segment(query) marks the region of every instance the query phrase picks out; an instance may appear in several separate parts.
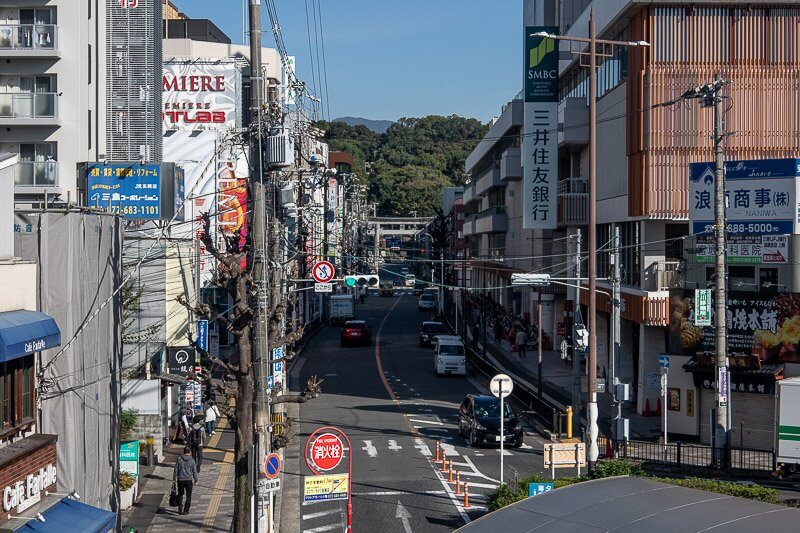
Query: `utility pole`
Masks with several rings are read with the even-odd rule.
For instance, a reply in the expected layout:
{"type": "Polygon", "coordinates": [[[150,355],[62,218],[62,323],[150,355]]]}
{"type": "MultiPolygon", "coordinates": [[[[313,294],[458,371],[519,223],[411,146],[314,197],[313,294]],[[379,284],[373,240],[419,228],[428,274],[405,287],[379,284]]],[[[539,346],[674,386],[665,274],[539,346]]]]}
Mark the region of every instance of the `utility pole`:
{"type": "MultiPolygon", "coordinates": [[[[267,250],[267,209],[265,195],[262,148],[263,144],[262,103],[261,99],[263,90],[261,62],[261,0],[249,0],[250,59],[251,67],[251,96],[250,155],[251,171],[250,182],[253,199],[253,278],[256,291],[256,304],[253,335],[254,339],[253,366],[255,391],[253,402],[255,437],[255,453],[250,462],[253,466],[251,473],[255,497],[253,513],[253,530],[265,521],[270,522],[270,510],[268,495],[260,493],[257,488],[260,461],[272,449],[269,428],[270,414],[269,398],[266,383],[269,374],[268,289],[269,280],[267,250]]],[[[243,420],[242,424],[251,423],[243,420]]]]}
{"type": "Polygon", "coordinates": [[[612,321],[611,325],[612,341],[612,350],[609,362],[613,402],[615,407],[614,421],[612,425],[612,434],[615,440],[621,440],[625,438],[624,434],[620,434],[618,425],[622,418],[622,398],[619,398],[617,393],[618,375],[621,358],[621,290],[620,267],[620,244],[619,227],[615,224],[613,230],[613,249],[611,257],[612,265],[612,321]]]}
{"type": "Polygon", "coordinates": [[[537,294],[538,294],[537,307],[537,329],[538,369],[538,384],[537,391],[539,408],[541,411],[543,391],[542,389],[543,385],[543,380],[542,341],[542,308],[541,289],[538,289],[537,294]]]}
{"type": "Polygon", "coordinates": [[[572,360],[573,372],[572,395],[572,407],[573,417],[577,417],[577,423],[574,427],[580,427],[581,414],[581,366],[582,352],[578,348],[578,326],[583,325],[580,311],[581,259],[581,232],[579,229],[575,236],[576,249],[575,264],[575,279],[578,280],[575,289],[575,301],[573,313],[573,321],[572,342],[573,356],[572,360]]]}

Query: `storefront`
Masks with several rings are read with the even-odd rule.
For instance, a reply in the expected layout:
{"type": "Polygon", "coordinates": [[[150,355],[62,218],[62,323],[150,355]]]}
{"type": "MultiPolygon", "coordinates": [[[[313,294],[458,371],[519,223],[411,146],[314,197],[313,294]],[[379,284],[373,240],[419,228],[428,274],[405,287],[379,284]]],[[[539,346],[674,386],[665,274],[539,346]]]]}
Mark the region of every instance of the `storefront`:
{"type": "Polygon", "coordinates": [[[56,454],[58,435],[35,434],[0,448],[0,496],[2,508],[0,515],[0,531],[16,531],[20,532],[39,531],[80,531],[88,533],[105,533],[116,530],[116,514],[78,502],[80,495],[73,491],[68,495],[57,493],[58,472],[56,454]]]}

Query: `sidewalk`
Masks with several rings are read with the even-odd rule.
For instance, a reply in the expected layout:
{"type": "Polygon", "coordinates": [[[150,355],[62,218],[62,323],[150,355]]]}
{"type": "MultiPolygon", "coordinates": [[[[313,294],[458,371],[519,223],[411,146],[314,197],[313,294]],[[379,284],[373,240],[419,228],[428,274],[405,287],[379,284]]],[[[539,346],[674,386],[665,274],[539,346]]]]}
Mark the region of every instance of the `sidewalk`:
{"type": "MultiPolygon", "coordinates": [[[[538,350],[529,350],[524,359],[519,357],[518,353],[513,351],[510,343],[503,339],[499,344],[495,341],[493,333],[490,329],[486,333],[488,353],[497,358],[504,367],[515,372],[529,382],[532,389],[536,389],[538,382],[538,350]]],[[[573,370],[571,364],[563,362],[558,351],[542,351],[542,378],[545,392],[551,390],[557,393],[562,403],[568,403],[572,395],[573,370]]],[[[661,435],[661,421],[659,416],[644,417],[628,404],[623,404],[622,416],[630,420],[629,425],[631,438],[652,439],[661,435]]],[[[611,396],[610,392],[598,394],[599,421],[601,432],[610,434],[610,421],[613,417],[611,396]]],[[[468,337],[472,338],[472,321],[470,316],[469,320],[468,337]]],[[[581,395],[584,406],[588,396],[585,392],[581,395]]],[[[479,338],[479,347],[482,341],[482,334],[479,338]]],[[[581,415],[585,419],[585,411],[581,415]]]]}
{"type": "Polygon", "coordinates": [[[169,495],[172,484],[173,469],[176,458],[182,453],[183,445],[179,443],[172,443],[166,448],[164,461],[155,467],[141,466],[138,500],[133,507],[123,512],[123,532],[131,531],[160,533],[165,532],[192,532],[203,531],[230,532],[234,507],[233,489],[234,433],[227,426],[227,418],[222,418],[215,435],[211,436],[205,448],[201,470],[193,493],[192,504],[188,515],[179,515],[176,507],[169,507],[169,495]]]}

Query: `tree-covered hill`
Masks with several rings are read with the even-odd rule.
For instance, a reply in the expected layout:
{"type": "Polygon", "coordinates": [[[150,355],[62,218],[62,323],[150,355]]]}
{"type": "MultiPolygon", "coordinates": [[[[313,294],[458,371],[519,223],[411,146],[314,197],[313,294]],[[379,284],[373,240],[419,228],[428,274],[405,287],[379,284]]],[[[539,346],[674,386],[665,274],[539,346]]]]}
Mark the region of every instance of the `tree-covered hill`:
{"type": "Polygon", "coordinates": [[[320,122],[315,125],[326,131],[326,138],[331,150],[347,151],[355,156],[355,171],[369,187],[370,201],[378,203],[378,215],[433,215],[440,204],[440,192],[443,187],[465,184],[464,160],[489,128],[475,119],[469,119],[453,115],[445,117],[433,115],[421,118],[403,118],[389,128],[385,134],[378,134],[363,126],[350,126],[341,122],[320,122]]]}

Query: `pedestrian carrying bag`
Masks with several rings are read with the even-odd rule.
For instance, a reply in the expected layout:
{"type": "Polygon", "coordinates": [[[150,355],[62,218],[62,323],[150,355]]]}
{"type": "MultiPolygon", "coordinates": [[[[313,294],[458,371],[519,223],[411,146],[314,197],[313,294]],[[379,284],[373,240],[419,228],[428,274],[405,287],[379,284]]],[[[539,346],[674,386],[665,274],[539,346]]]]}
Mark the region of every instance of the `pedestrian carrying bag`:
{"type": "Polygon", "coordinates": [[[174,507],[180,504],[179,496],[177,486],[177,484],[173,482],[170,494],[169,501],[169,505],[174,507]]]}

